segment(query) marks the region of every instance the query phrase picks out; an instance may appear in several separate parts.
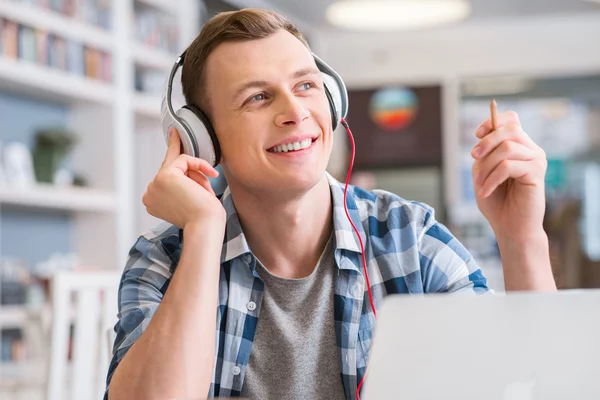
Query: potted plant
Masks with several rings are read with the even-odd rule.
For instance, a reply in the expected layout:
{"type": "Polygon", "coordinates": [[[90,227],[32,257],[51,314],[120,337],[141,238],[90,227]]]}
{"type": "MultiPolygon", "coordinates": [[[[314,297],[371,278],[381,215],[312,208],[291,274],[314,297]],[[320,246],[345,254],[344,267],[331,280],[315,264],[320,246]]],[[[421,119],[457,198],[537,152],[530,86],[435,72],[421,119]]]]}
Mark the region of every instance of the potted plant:
{"type": "Polygon", "coordinates": [[[65,158],[72,149],[76,142],[76,137],[72,132],[62,128],[45,128],[37,131],[35,144],[33,152],[34,168],[37,181],[45,183],[53,183],[55,175],[65,158]]]}

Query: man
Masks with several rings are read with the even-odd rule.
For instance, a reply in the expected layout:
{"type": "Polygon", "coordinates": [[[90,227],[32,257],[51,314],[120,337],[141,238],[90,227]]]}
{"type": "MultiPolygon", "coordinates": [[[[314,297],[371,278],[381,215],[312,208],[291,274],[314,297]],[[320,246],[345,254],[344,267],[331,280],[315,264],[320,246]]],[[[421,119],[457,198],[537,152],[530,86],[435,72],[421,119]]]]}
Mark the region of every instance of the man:
{"type": "MultiPolygon", "coordinates": [[[[375,320],[368,297],[359,243],[344,212],[342,186],[325,172],[333,144],[332,119],[321,76],[304,38],[286,18],[268,11],[251,9],[219,15],[210,20],[188,50],[183,67],[182,82],[186,101],[204,110],[214,127],[222,152],[221,164],[229,186],[220,199],[215,196],[207,179],[218,174],[206,161],[180,154],[180,139],[173,131],[162,167],[143,197],[149,213],[170,223],[139,238],[132,250],[121,281],[115,354],[108,375],[108,399],[181,399],[218,396],[258,398],[354,399],[365,372],[375,320]],[[281,144],[304,143],[299,151],[280,152],[281,144]]],[[[486,292],[486,280],[468,252],[434,217],[433,210],[423,204],[407,201],[387,192],[371,193],[351,186],[346,205],[363,241],[371,289],[376,308],[388,293],[486,292]]],[[[499,240],[507,290],[556,290],[550,267],[547,237],[543,231],[545,154],[523,133],[516,113],[499,114],[497,129],[492,132],[489,119],[478,130],[479,145],[473,151],[475,184],[479,207],[490,222],[499,240]]]]}

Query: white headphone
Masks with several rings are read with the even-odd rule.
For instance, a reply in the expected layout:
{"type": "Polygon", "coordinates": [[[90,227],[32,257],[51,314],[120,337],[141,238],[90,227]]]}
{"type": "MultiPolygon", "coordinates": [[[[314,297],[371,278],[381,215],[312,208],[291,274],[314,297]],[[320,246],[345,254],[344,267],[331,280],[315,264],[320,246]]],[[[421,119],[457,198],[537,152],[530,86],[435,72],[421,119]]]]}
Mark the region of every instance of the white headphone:
{"type": "MultiPolygon", "coordinates": [[[[162,97],[161,106],[161,124],[165,140],[168,144],[169,129],[174,126],[180,134],[184,154],[204,159],[214,166],[218,165],[221,157],[220,146],[213,127],[205,113],[195,106],[187,104],[175,112],[172,103],[172,87],[174,77],[177,71],[183,64],[186,53],[185,51],[176,61],[168,77],[162,97]]],[[[342,119],[346,118],[348,110],[348,96],[346,87],[341,77],[330,67],[318,57],[313,54],[317,67],[321,71],[325,86],[325,92],[329,102],[333,128],[335,130],[342,119]]]]}

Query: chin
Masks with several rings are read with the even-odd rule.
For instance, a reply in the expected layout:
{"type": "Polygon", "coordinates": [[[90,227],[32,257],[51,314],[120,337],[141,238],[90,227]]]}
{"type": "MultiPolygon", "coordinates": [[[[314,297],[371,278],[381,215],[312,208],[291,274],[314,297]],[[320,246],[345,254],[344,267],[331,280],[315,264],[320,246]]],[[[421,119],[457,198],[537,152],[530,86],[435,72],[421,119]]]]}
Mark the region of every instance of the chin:
{"type": "Polygon", "coordinates": [[[327,165],[326,160],[319,157],[309,157],[301,162],[270,162],[260,163],[255,160],[253,169],[248,168],[249,162],[239,162],[222,165],[232,192],[242,191],[260,197],[274,195],[296,197],[308,192],[324,178],[327,165]]]}
{"type": "Polygon", "coordinates": [[[299,174],[295,174],[285,179],[285,187],[291,191],[298,192],[307,192],[317,185],[324,176],[324,170],[322,171],[317,171],[309,173],[299,174]]]}
{"type": "Polygon", "coordinates": [[[298,171],[281,171],[269,181],[275,191],[288,191],[295,194],[301,194],[309,191],[324,178],[325,168],[318,168],[312,167],[298,171]]]}
{"type": "Polygon", "coordinates": [[[301,171],[291,172],[277,171],[273,174],[264,174],[258,180],[255,175],[247,180],[243,181],[247,191],[252,192],[259,196],[272,195],[294,198],[302,195],[308,192],[316,186],[324,177],[325,169],[319,170],[312,168],[308,171],[301,171]]]}

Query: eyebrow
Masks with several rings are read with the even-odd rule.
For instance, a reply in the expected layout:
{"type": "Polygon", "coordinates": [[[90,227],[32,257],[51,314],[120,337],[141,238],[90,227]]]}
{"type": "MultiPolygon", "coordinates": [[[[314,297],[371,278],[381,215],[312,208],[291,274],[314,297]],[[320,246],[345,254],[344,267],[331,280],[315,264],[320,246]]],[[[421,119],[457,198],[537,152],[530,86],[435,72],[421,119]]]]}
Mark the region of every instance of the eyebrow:
{"type": "Polygon", "coordinates": [[[320,73],[320,72],[317,68],[313,67],[308,67],[299,70],[295,72],[292,76],[294,79],[297,79],[307,75],[316,75],[320,73]]]}
{"type": "MultiPolygon", "coordinates": [[[[269,82],[264,80],[256,80],[247,82],[242,85],[237,89],[233,98],[236,99],[244,92],[249,89],[254,88],[263,88],[269,85],[269,82]]],[[[321,73],[317,68],[313,67],[307,67],[296,71],[292,75],[292,79],[297,79],[309,75],[317,75],[321,73]]]]}

